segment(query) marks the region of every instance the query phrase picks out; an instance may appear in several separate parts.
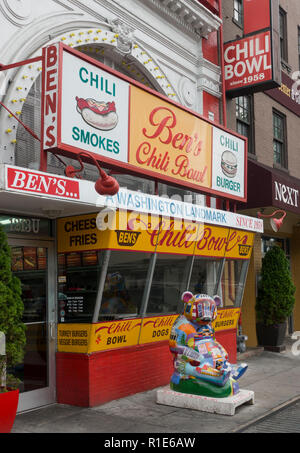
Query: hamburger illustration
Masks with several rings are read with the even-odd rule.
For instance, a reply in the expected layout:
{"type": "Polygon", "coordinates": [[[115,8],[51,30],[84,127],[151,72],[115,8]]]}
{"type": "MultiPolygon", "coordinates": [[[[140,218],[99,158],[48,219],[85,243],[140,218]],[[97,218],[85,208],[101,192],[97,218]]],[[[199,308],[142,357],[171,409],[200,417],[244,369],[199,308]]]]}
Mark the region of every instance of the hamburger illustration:
{"type": "Polygon", "coordinates": [[[115,102],[111,102],[97,101],[91,98],[85,99],[76,97],[77,105],[77,110],[81,115],[84,121],[88,124],[97,129],[104,130],[110,130],[116,127],[118,120],[118,116],[116,110],[115,102]]]}
{"type": "Polygon", "coordinates": [[[237,172],[237,158],[231,151],[227,150],[222,153],[221,161],[221,165],[222,171],[224,175],[230,178],[234,178],[236,176],[237,172]]]}

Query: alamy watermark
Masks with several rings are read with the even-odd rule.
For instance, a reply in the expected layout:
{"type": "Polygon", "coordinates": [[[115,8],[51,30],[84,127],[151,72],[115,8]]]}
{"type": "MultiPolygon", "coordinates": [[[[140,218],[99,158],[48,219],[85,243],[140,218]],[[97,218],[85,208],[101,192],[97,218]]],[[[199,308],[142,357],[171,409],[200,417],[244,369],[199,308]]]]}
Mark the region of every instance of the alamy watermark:
{"type": "Polygon", "coordinates": [[[300,331],[295,331],[291,337],[294,340],[296,340],[295,344],[294,342],[291,348],[291,353],[296,356],[299,356],[300,354],[300,331]]]}
{"type": "Polygon", "coordinates": [[[182,197],[178,194],[174,194],[170,197],[166,195],[157,196],[140,192],[134,192],[128,191],[123,187],[118,194],[116,199],[109,197],[104,201],[102,197],[98,197],[96,205],[102,208],[98,214],[96,220],[96,225],[99,230],[115,230],[117,229],[124,230],[128,228],[140,230],[167,230],[171,229],[180,231],[184,228],[190,229],[195,226],[195,222],[204,223],[211,223],[224,226],[228,226],[228,212],[217,210],[213,208],[206,207],[202,197],[196,197],[194,205],[192,195],[188,194],[182,197]],[[117,215],[117,211],[122,212],[122,215],[117,215]]]}

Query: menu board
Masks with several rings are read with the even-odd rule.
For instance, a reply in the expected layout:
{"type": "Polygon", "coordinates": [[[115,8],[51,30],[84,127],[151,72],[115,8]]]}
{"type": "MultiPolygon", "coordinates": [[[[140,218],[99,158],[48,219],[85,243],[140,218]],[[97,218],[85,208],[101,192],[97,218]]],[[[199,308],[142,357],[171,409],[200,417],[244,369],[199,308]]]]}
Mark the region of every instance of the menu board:
{"type": "Polygon", "coordinates": [[[67,315],[68,314],[72,314],[83,313],[83,306],[84,296],[82,295],[73,295],[71,296],[67,296],[66,307],[65,306],[67,315]]]}
{"type": "Polygon", "coordinates": [[[65,267],[66,263],[66,258],[65,260],[66,255],[63,253],[59,253],[58,256],[58,266],[60,266],[65,267]]]}
{"type": "Polygon", "coordinates": [[[81,256],[79,252],[73,252],[68,254],[66,259],[67,263],[67,267],[80,267],[81,265],[81,256]]]}
{"type": "Polygon", "coordinates": [[[22,271],[23,269],[23,251],[22,247],[12,247],[11,251],[12,263],[12,270],[13,272],[22,271]]]}
{"type": "Polygon", "coordinates": [[[39,270],[44,269],[46,269],[47,265],[47,249],[45,248],[40,247],[38,248],[37,249],[37,256],[38,268],[39,270]]]}
{"type": "Polygon", "coordinates": [[[85,251],[83,252],[82,253],[82,262],[83,266],[96,265],[97,265],[98,261],[97,252],[95,251],[85,251]]]}

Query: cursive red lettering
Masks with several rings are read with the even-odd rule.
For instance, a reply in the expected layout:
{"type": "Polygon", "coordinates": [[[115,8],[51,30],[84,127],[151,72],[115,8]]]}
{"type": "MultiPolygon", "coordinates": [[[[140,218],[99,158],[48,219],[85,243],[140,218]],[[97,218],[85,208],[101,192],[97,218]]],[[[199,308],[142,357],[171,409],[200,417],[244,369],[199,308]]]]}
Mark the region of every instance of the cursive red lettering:
{"type": "Polygon", "coordinates": [[[176,117],[174,113],[169,108],[163,107],[157,107],[151,112],[149,117],[149,121],[151,125],[156,127],[155,131],[152,134],[148,135],[146,128],[143,128],[143,134],[148,138],[152,139],[159,138],[160,142],[166,144],[170,144],[172,140],[172,133],[171,129],[175,127],[176,123],[176,117]],[[157,115],[159,112],[163,112],[166,116],[160,118],[161,115],[157,115]],[[160,136],[164,135],[164,137],[160,136]]]}

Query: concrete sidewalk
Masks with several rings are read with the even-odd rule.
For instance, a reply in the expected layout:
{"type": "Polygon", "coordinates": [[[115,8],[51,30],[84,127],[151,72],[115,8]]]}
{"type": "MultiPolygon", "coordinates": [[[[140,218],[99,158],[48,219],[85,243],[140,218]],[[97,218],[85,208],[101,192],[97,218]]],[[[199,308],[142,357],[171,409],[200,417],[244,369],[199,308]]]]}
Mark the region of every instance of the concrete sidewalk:
{"type": "Polygon", "coordinates": [[[241,405],[233,416],[220,415],[160,405],[156,404],[156,389],[127,397],[93,408],[82,408],[57,404],[17,415],[12,433],[133,433],[195,433],[226,433],[235,432],[284,405],[297,400],[300,396],[300,357],[292,354],[290,349],[291,341],[286,352],[276,353],[257,350],[255,354],[247,353],[240,356],[238,361],[246,361],[250,367],[240,381],[241,388],[255,391],[255,405],[241,405]]]}

